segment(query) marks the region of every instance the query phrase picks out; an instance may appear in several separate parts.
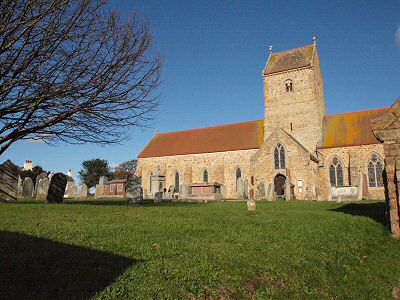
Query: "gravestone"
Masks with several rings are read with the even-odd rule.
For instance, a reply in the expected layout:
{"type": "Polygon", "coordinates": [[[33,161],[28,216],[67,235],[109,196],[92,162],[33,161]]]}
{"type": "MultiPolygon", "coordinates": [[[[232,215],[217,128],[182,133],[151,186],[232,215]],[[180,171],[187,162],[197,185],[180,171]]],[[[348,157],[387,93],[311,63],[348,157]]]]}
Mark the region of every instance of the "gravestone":
{"type": "Polygon", "coordinates": [[[238,198],[243,199],[244,197],[244,183],[242,178],[240,177],[239,177],[236,182],[237,192],[238,198]]]}
{"type": "Polygon", "coordinates": [[[143,190],[141,187],[141,177],[133,176],[128,176],[127,180],[126,189],[126,194],[127,200],[128,198],[127,204],[134,204],[141,203],[143,200],[143,190]]]}
{"type": "Polygon", "coordinates": [[[8,159],[7,161],[0,165],[0,202],[17,202],[18,178],[18,172],[19,168],[8,159]]]}
{"type": "Polygon", "coordinates": [[[189,186],[184,183],[182,183],[179,188],[179,198],[182,199],[186,199],[188,195],[189,191],[189,186]]]}
{"type": "Polygon", "coordinates": [[[36,192],[36,200],[46,200],[50,184],[50,182],[48,178],[46,177],[39,180],[36,192]]]}
{"type": "Polygon", "coordinates": [[[22,196],[22,185],[23,183],[21,178],[18,174],[17,190],[17,198],[23,197],[22,196]]]}
{"type": "Polygon", "coordinates": [[[40,173],[40,174],[36,176],[34,188],[34,195],[32,196],[36,197],[37,190],[39,181],[41,179],[47,177],[47,173],[43,172],[40,173]]]}
{"type": "Polygon", "coordinates": [[[22,197],[31,197],[33,196],[34,188],[32,179],[30,177],[26,177],[23,181],[22,188],[22,197]]]}
{"type": "Polygon", "coordinates": [[[276,200],[275,190],[274,183],[270,182],[268,186],[266,198],[271,201],[276,200]]]}
{"type": "Polygon", "coordinates": [[[251,199],[247,201],[247,209],[250,211],[255,211],[256,209],[256,204],[254,200],[252,199],[251,199]]]}
{"type": "Polygon", "coordinates": [[[291,199],[291,187],[290,176],[287,176],[285,180],[285,184],[284,188],[285,190],[285,200],[287,201],[291,199]]]}
{"type": "Polygon", "coordinates": [[[362,200],[363,198],[363,185],[364,185],[363,181],[364,177],[362,173],[360,172],[359,171],[358,178],[358,185],[357,198],[358,200],[362,200]]]}
{"type": "Polygon", "coordinates": [[[156,192],[154,198],[154,203],[161,203],[163,198],[163,193],[161,192],[156,192]]]}
{"type": "Polygon", "coordinates": [[[76,198],[78,195],[78,189],[76,184],[74,183],[76,182],[69,182],[67,183],[68,185],[68,197],[76,198]]]}
{"type": "Polygon", "coordinates": [[[248,181],[246,178],[244,181],[244,199],[248,199],[249,197],[249,192],[248,181]]]}
{"type": "Polygon", "coordinates": [[[80,198],[84,198],[88,197],[88,188],[86,184],[84,183],[83,183],[80,190],[80,198]]]}
{"type": "Polygon", "coordinates": [[[65,190],[67,183],[67,176],[62,173],[57,173],[52,176],[52,177],[48,191],[47,200],[48,203],[63,203],[64,196],[65,190]]]}
{"type": "Polygon", "coordinates": [[[257,186],[257,188],[255,198],[258,200],[265,199],[265,188],[264,183],[260,182],[257,186]]]}

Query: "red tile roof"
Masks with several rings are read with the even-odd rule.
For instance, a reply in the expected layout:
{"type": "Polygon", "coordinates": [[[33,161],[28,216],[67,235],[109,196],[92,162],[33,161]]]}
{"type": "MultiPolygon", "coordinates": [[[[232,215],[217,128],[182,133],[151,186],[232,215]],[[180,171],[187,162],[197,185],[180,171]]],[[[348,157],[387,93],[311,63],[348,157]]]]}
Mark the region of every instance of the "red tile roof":
{"type": "Polygon", "coordinates": [[[308,66],[311,66],[311,63],[313,51],[313,45],[309,45],[302,47],[288,50],[271,54],[269,58],[268,62],[263,72],[264,75],[295,69],[308,66]]]}
{"type": "Polygon", "coordinates": [[[372,133],[371,120],[380,116],[390,108],[387,107],[385,108],[381,108],[351,112],[329,115],[324,116],[323,123],[323,140],[322,145],[318,148],[331,148],[336,147],[360,145],[375,144],[379,142],[372,133]]]}
{"type": "Polygon", "coordinates": [[[189,154],[206,153],[229,151],[253,149],[258,149],[261,145],[263,141],[263,120],[255,120],[246,122],[222,125],[188,130],[156,134],[138,156],[140,158],[179,155],[189,154]]]}

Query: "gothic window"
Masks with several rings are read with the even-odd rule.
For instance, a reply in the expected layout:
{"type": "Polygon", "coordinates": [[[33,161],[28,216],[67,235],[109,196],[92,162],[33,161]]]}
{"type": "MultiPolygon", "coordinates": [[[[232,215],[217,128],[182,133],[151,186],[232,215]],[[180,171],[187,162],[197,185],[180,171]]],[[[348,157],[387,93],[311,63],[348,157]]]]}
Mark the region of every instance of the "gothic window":
{"type": "Polygon", "coordinates": [[[341,162],[337,156],[335,156],[332,160],[329,169],[330,180],[331,186],[338,187],[342,187],[344,184],[343,177],[344,179],[343,172],[343,166],[341,162]]]}
{"type": "Polygon", "coordinates": [[[286,80],[285,82],[285,86],[286,92],[292,92],[293,90],[293,82],[290,80],[286,80]]]}
{"type": "Polygon", "coordinates": [[[368,172],[369,186],[372,187],[382,187],[383,185],[383,176],[382,178],[383,172],[383,162],[382,160],[377,154],[373,153],[370,160],[368,164],[368,172]]]}
{"type": "Polygon", "coordinates": [[[280,143],[278,143],[275,148],[274,151],[274,161],[275,169],[285,169],[286,167],[286,163],[285,150],[282,144],[280,143]]]}
{"type": "Polygon", "coordinates": [[[179,185],[180,181],[179,178],[179,174],[177,171],[175,174],[175,191],[178,192],[179,192],[179,185]]]}
{"type": "Polygon", "coordinates": [[[204,170],[203,175],[203,181],[204,183],[208,183],[208,174],[207,170],[204,170]]]}
{"type": "Polygon", "coordinates": [[[237,168],[236,171],[236,191],[237,189],[237,180],[242,177],[242,173],[240,168],[237,168]]]}

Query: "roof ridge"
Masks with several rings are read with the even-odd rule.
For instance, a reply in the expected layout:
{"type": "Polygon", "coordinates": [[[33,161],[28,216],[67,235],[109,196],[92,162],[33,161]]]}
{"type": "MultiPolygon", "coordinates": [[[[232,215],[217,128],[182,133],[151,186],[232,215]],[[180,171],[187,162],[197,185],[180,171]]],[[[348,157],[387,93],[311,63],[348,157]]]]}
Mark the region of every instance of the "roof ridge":
{"type": "Polygon", "coordinates": [[[358,113],[362,112],[373,111],[389,109],[391,107],[389,106],[385,107],[376,108],[368,109],[359,110],[355,111],[345,112],[330,114],[326,114],[325,116],[329,116],[342,115],[354,113],[358,113]]]}
{"type": "Polygon", "coordinates": [[[224,127],[229,126],[242,124],[254,122],[260,122],[265,121],[262,119],[258,119],[256,120],[252,120],[240,122],[231,123],[215,125],[203,127],[199,127],[188,129],[179,130],[164,132],[160,132],[156,134],[156,136],[170,134],[174,133],[191,131],[198,130],[214,128],[219,127],[224,127]]]}
{"type": "Polygon", "coordinates": [[[306,45],[294,48],[288,49],[281,51],[273,53],[270,55],[272,56],[276,54],[278,54],[291,51],[294,50],[296,50],[311,46],[312,48],[313,46],[313,44],[308,44],[306,45]]]}

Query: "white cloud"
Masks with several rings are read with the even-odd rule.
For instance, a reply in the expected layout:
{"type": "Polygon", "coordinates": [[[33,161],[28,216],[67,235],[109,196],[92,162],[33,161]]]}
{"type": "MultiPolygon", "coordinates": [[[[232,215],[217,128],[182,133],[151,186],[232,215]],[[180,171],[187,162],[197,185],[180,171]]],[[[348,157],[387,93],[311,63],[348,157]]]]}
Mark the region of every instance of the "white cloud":
{"type": "Polygon", "coordinates": [[[398,47],[399,46],[400,48],[400,24],[397,28],[395,35],[395,41],[398,47]]]}
{"type": "Polygon", "coordinates": [[[112,162],[109,164],[111,168],[115,168],[119,166],[120,163],[112,162]]]}

